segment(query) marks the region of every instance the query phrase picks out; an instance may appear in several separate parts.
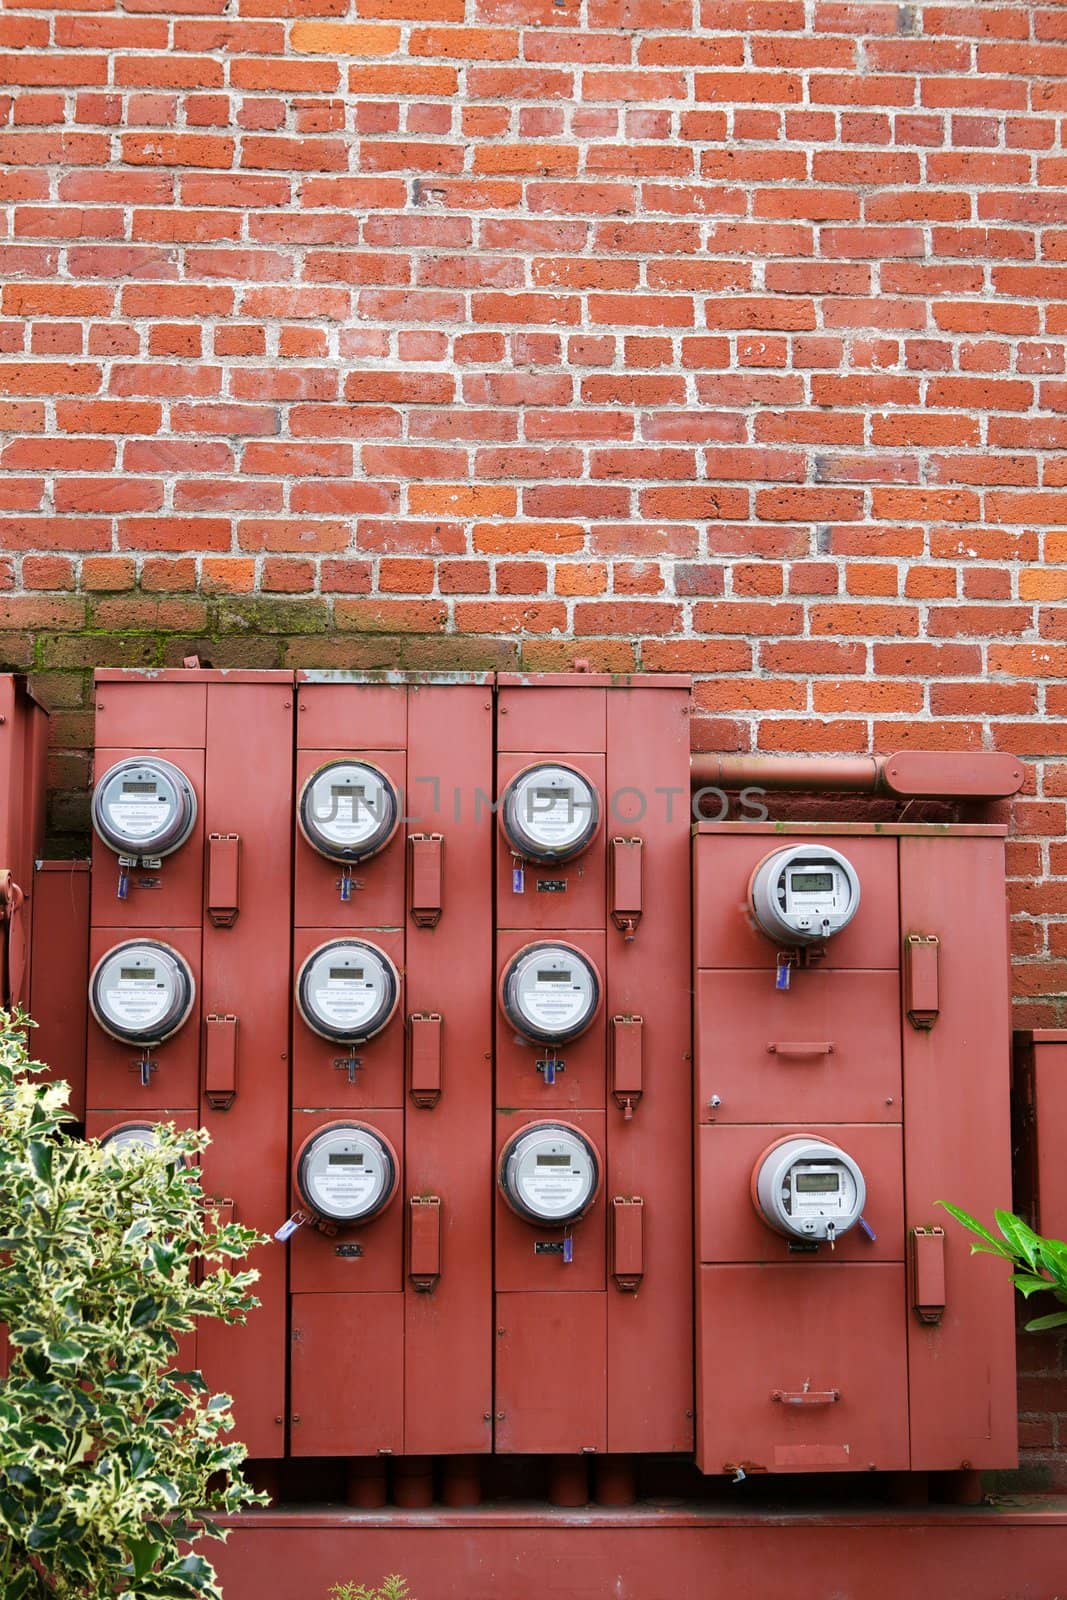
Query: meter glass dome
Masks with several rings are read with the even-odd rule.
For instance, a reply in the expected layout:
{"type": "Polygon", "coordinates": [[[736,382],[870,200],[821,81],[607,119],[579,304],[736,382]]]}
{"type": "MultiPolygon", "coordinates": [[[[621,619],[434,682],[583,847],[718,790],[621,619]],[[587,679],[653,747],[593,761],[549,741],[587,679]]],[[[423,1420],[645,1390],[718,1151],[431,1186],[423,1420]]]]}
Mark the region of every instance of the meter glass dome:
{"type": "Polygon", "coordinates": [[[561,764],[539,764],[516,774],[505,791],[501,816],[504,832],[513,850],[525,858],[544,861],[567,861],[585,849],[598,831],[601,806],[594,786],[577,770],[561,764]]]}
{"type": "Polygon", "coordinates": [[[399,1002],[399,973],[390,958],[378,947],[361,939],[341,939],[322,945],[306,958],[297,977],[297,1000],[301,1015],[314,1032],[325,1038],[342,1043],[361,1043],[381,1031],[393,1016],[399,1002]]]}
{"type": "Polygon", "coordinates": [[[342,862],[360,861],[377,853],[389,842],[396,830],[400,815],[399,797],[394,786],[380,770],[369,763],[347,760],[332,762],[319,769],[308,778],[301,792],[298,809],[301,831],[315,850],[330,859],[342,862]]]}
{"type": "Polygon", "coordinates": [[[305,1141],[296,1159],[296,1185],[302,1202],[319,1217],[341,1224],[370,1221],[386,1207],[396,1192],[398,1181],[398,1165],[396,1155],[389,1141],[370,1127],[356,1123],[338,1123],[319,1130],[305,1141]]]}
{"type": "Polygon", "coordinates": [[[826,1140],[812,1136],[799,1136],[778,1142],[763,1154],[756,1168],[753,1187],[757,1207],[766,1222],[779,1233],[811,1242],[833,1241],[858,1223],[866,1201],[865,1181],[858,1165],[845,1151],[826,1140]]]}
{"type": "Polygon", "coordinates": [[[520,1034],[533,1040],[558,1044],[575,1038],[590,1026],[599,1008],[601,997],[601,985],[598,971],[590,959],[572,946],[546,942],[526,946],[515,955],[504,974],[501,993],[505,1013],[520,1034]]]}
{"type": "Polygon", "coordinates": [[[146,1123],[126,1123],[111,1130],[102,1136],[99,1142],[102,1147],[120,1155],[132,1150],[148,1148],[155,1148],[158,1144],[158,1135],[154,1125],[146,1123]]]}
{"type": "Polygon", "coordinates": [[[155,757],[123,760],[111,767],[97,782],[93,793],[91,813],[94,830],[111,849],[122,855],[157,858],[173,853],[186,841],[195,824],[198,809],[195,793],[184,772],[168,761],[155,757]]]}
{"type": "Polygon", "coordinates": [[[750,893],[753,914],[763,932],[778,943],[801,946],[821,941],[842,930],[854,917],[860,902],[860,879],[850,862],[840,853],[815,841],[774,852],[759,864],[752,878],[750,893]]]}
{"type": "Polygon", "coordinates": [[[112,948],[98,963],[90,979],[89,998],[93,1015],[102,1028],[114,1038],[142,1045],[157,1044],[173,1035],[191,1015],[195,996],[195,981],[187,961],[175,949],[154,940],[129,941],[112,948]]]}
{"type": "Polygon", "coordinates": [[[595,1145],[578,1130],[565,1124],[538,1123],[521,1130],[504,1146],[499,1167],[499,1181],[505,1197],[512,1209],[525,1220],[562,1225],[579,1219],[594,1202],[600,1187],[600,1161],[595,1145]]]}

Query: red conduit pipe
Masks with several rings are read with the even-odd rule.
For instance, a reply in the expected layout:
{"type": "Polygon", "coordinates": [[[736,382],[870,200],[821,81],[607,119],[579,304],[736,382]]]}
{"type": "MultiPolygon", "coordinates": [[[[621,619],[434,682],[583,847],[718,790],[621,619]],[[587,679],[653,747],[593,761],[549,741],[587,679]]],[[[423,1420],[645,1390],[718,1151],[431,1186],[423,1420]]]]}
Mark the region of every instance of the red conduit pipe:
{"type": "Polygon", "coordinates": [[[995,752],[913,751],[886,756],[864,755],[855,756],[797,757],[775,755],[698,753],[691,755],[691,783],[694,791],[705,787],[731,791],[749,788],[817,792],[884,794],[899,798],[992,800],[1007,798],[1019,792],[1026,778],[1023,763],[1010,754],[995,752]]]}

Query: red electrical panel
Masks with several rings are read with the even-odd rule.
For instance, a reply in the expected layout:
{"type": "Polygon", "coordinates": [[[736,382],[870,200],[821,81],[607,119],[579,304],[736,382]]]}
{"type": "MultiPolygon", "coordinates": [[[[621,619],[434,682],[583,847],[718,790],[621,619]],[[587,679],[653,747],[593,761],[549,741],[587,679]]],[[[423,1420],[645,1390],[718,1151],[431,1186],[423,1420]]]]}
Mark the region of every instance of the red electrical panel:
{"type": "Polygon", "coordinates": [[[492,687],[482,679],[360,681],[349,675],[303,673],[298,679],[293,994],[293,1186],[291,1208],[298,1225],[291,1239],[291,1452],[296,1456],[477,1454],[492,1448],[491,1053],[492,957],[492,687]]]}
{"type": "Polygon", "coordinates": [[[1020,1030],[1014,1034],[1014,1117],[1016,1189],[1013,1208],[1038,1232],[1055,1239],[1067,1239],[1067,1172],[1062,1158],[1061,1131],[1067,1124],[1067,1030],[1020,1030]]]}
{"type": "Polygon", "coordinates": [[[30,993],[31,924],[35,861],[43,854],[48,733],[48,715],[29,692],[22,676],[0,673],[0,1005],[28,1004],[30,993]]]}
{"type": "Polygon", "coordinates": [[[688,987],[689,694],[684,678],[575,674],[533,679],[507,674],[498,676],[496,876],[496,1450],[509,1453],[685,1451],[692,1448],[692,1205],[689,1141],[691,1074],[688,987]]]}
{"type": "Polygon", "coordinates": [[[970,1258],[968,1238],[935,1203],[946,1198],[985,1218],[1010,1194],[1007,1083],[1008,993],[1002,828],[724,823],[699,825],[694,843],[697,1255],[697,1463],[706,1473],[1009,1467],[1015,1460],[1014,1334],[1010,1283],[991,1258],[970,1258]]]}
{"type": "Polygon", "coordinates": [[[38,953],[30,980],[29,1009],[38,1026],[29,1041],[30,1053],[48,1065],[47,1081],[63,1080],[70,1086],[70,1120],[83,1123],[85,1115],[86,1042],[88,1009],[87,984],[90,932],[90,863],[85,860],[39,860],[34,864],[31,949],[38,953]]]}
{"type": "MultiPolygon", "coordinates": [[[[289,979],[291,938],[291,803],[293,768],[293,680],[290,674],[189,669],[154,672],[100,671],[96,674],[96,728],[86,1131],[97,1138],[128,1124],[163,1121],[208,1128],[212,1142],[203,1159],[203,1187],[223,1214],[269,1235],[277,1226],[288,1200],[289,979]]],[[[285,1442],[286,1324],[286,1252],[273,1241],[251,1253],[260,1304],[243,1328],[204,1324],[197,1332],[195,1358],[211,1387],[233,1395],[238,1434],[256,1459],[282,1456],[285,1442]]]]}

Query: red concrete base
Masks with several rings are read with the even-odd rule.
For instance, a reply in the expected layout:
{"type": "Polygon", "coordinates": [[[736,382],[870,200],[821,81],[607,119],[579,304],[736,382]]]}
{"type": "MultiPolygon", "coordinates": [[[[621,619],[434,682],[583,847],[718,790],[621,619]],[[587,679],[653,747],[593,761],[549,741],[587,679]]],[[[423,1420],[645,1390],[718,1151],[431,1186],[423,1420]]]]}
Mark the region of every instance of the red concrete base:
{"type": "Polygon", "coordinates": [[[333,1510],[266,1511],[235,1519],[227,1546],[210,1547],[228,1600],[326,1600],[331,1585],[346,1578],[373,1586],[386,1574],[400,1573],[408,1580],[414,1600],[608,1600],[782,1600],[895,1600],[925,1593],[946,1600],[1048,1600],[1067,1593],[1067,1500],[1039,1499],[965,1509],[948,1507],[748,1512],[646,1502],[627,1510],[530,1507],[369,1511],[333,1510]]]}

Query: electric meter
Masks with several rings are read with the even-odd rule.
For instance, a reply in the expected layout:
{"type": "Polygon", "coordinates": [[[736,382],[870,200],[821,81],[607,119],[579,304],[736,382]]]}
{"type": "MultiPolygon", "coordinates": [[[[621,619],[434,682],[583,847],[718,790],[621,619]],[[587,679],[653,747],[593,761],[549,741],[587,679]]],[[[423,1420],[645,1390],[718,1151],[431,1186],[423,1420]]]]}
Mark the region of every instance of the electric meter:
{"type": "Polygon", "coordinates": [[[186,1022],[193,1008],[196,990],[192,970],[183,956],[163,943],[148,939],[130,941],[111,948],[97,964],[90,979],[89,998],[93,1015],[101,1027],[115,1039],[140,1045],[159,1044],[174,1034],[186,1022]]]}
{"type": "Polygon", "coordinates": [[[599,830],[600,804],[595,787],[578,770],[562,764],[546,763],[529,767],[516,775],[505,789],[501,811],[501,825],[511,847],[519,856],[536,861],[567,862],[585,849],[599,830]]]}
{"type": "Polygon", "coordinates": [[[158,1134],[155,1126],[148,1123],[131,1123],[122,1124],[105,1133],[99,1140],[99,1145],[121,1156],[129,1150],[147,1148],[152,1149],[158,1146],[158,1134]]]}
{"type": "Polygon", "coordinates": [[[527,945],[518,952],[505,970],[501,983],[501,1000],[505,1013],[520,1034],[534,1041],[561,1043],[574,1039],[588,1028],[599,1010],[601,999],[600,975],[591,960],[574,947],[563,943],[545,942],[527,945]]]}
{"type": "Polygon", "coordinates": [[[157,757],[124,759],[107,770],[94,787],[91,811],[93,826],[100,838],[121,857],[159,859],[174,852],[186,841],[195,824],[198,809],[195,793],[187,777],[172,763],[157,757]]]}
{"type": "Polygon", "coordinates": [[[512,1210],[526,1221],[562,1225],[577,1220],[587,1212],[597,1198],[601,1182],[600,1160],[594,1144],[580,1131],[567,1124],[543,1122],[527,1126],[512,1137],[505,1146],[500,1158],[499,1181],[503,1194],[512,1210]]]}
{"type": "Polygon", "coordinates": [[[758,1210],[770,1227],[785,1235],[810,1242],[833,1242],[860,1221],[866,1198],[865,1182],[858,1164],[839,1147],[819,1137],[799,1135],[778,1142],[762,1155],[753,1175],[753,1194],[758,1210]]]}
{"type": "Polygon", "coordinates": [[[398,1160],[394,1148],[384,1136],[364,1124],[338,1122],[319,1129],[305,1140],[297,1155],[294,1169],[296,1186],[302,1202],[318,1217],[336,1224],[352,1224],[370,1221],[387,1207],[397,1191],[399,1175],[398,1160]]]}
{"type": "Polygon", "coordinates": [[[753,915],[765,935],[779,943],[801,946],[824,940],[844,928],[852,919],[860,903],[860,883],[856,871],[843,855],[815,841],[776,851],[761,861],[752,877],[750,892],[753,915]]]}
{"type": "Polygon", "coordinates": [[[342,760],[325,764],[308,778],[301,791],[298,807],[299,825],[305,837],[314,849],[331,860],[342,862],[357,862],[379,853],[393,836],[400,821],[400,801],[396,788],[378,768],[364,761],[342,760]]]}
{"type": "Polygon", "coordinates": [[[399,1005],[400,986],[398,970],[385,952],[367,941],[341,938],[318,947],[304,961],[297,979],[297,1003],[305,1023],[320,1036],[340,1043],[361,1043],[384,1029],[399,1005]]]}

